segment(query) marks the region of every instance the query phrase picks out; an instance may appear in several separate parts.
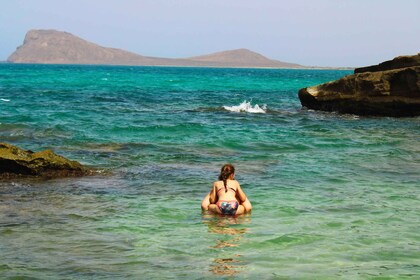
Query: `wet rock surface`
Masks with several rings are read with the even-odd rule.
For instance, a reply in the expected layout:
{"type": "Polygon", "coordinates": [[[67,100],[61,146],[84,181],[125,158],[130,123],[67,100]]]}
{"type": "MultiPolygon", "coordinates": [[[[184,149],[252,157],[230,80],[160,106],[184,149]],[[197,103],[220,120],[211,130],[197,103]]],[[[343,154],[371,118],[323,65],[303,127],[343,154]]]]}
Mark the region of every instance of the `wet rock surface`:
{"type": "Polygon", "coordinates": [[[70,160],[56,154],[50,150],[46,150],[38,152],[34,152],[29,150],[25,150],[15,146],[5,143],[0,143],[0,179],[8,178],[27,177],[45,177],[52,178],[59,177],[80,176],[91,175],[95,172],[93,170],[84,166],[78,162],[70,160]]]}

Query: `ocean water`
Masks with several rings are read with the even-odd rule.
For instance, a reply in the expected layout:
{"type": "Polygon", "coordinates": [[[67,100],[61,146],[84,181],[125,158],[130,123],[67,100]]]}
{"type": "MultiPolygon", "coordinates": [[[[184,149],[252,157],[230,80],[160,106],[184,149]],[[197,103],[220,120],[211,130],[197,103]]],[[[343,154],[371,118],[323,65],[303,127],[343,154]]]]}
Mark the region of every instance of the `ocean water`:
{"type": "Polygon", "coordinates": [[[420,279],[420,232],[419,228],[420,170],[420,118],[380,118],[320,112],[302,109],[296,93],[300,88],[336,79],[351,72],[340,70],[294,70],[145,67],[29,65],[0,64],[0,140],[31,150],[52,149],[57,153],[102,171],[91,177],[44,180],[38,179],[0,181],[0,279],[335,279],[420,279]],[[200,202],[217,178],[220,167],[227,162],[233,163],[237,170],[236,178],[253,204],[253,214],[228,218],[201,213],[200,202]]]}

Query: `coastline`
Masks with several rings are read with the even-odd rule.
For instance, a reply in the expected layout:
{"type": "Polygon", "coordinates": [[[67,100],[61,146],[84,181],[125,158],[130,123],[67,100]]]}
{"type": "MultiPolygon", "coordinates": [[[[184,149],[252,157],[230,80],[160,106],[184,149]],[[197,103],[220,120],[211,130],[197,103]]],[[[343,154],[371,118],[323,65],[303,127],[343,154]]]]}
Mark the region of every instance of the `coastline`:
{"type": "Polygon", "coordinates": [[[20,65],[50,65],[55,66],[53,65],[62,66],[66,65],[81,66],[105,66],[128,67],[164,67],[171,68],[171,67],[175,68],[179,67],[180,68],[200,68],[223,69],[269,69],[278,70],[282,69],[287,70],[349,70],[353,71],[356,67],[334,67],[324,66],[326,67],[318,66],[313,66],[291,67],[270,67],[248,66],[223,66],[201,65],[196,66],[192,65],[146,65],[124,64],[88,64],[66,63],[42,63],[36,62],[32,63],[26,62],[22,63],[20,62],[0,61],[1,64],[20,65]]]}

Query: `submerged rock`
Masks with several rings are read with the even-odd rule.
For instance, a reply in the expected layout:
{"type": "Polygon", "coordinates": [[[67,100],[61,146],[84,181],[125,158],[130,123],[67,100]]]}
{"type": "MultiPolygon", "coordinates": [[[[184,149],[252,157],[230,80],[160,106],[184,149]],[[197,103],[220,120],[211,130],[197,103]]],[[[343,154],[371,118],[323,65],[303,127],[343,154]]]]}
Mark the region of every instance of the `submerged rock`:
{"type": "Polygon", "coordinates": [[[33,152],[28,150],[24,150],[15,146],[5,143],[0,143],[0,178],[10,178],[31,176],[36,177],[58,177],[81,176],[93,174],[92,170],[85,167],[77,161],[72,161],[56,154],[52,150],[47,150],[39,152],[33,152]]]}
{"type": "Polygon", "coordinates": [[[400,57],[388,62],[381,63],[381,65],[355,69],[355,74],[346,76],[338,80],[315,86],[301,89],[299,92],[299,96],[302,106],[315,110],[332,111],[362,115],[390,116],[397,117],[416,116],[420,115],[420,54],[410,57],[400,57]],[[388,68],[394,67],[398,69],[388,69],[388,68]],[[379,69],[387,69],[385,72],[379,69]]]}

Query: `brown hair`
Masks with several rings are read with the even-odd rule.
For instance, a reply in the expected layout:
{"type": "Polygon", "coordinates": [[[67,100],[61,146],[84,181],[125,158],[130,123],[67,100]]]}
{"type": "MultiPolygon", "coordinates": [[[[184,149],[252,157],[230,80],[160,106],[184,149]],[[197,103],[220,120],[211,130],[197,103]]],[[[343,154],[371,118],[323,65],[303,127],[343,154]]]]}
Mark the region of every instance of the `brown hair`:
{"type": "Polygon", "coordinates": [[[235,173],[235,169],[233,165],[231,164],[225,164],[221,169],[220,175],[219,175],[218,179],[223,181],[225,189],[225,192],[227,192],[227,180],[230,176],[230,175],[235,173]]]}

